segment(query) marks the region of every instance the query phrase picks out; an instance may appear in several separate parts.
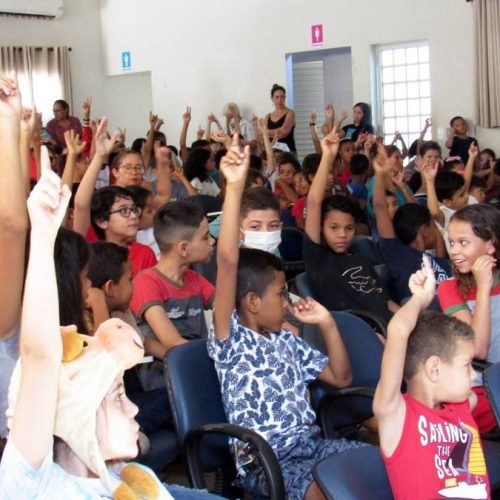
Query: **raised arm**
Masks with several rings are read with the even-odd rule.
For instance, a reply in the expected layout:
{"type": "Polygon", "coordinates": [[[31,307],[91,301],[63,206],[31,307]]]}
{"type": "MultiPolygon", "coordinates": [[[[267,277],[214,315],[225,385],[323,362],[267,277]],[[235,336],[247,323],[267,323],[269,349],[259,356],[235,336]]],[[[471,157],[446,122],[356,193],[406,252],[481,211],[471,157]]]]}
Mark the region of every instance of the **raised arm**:
{"type": "Polygon", "coordinates": [[[31,143],[36,124],[36,109],[34,106],[33,109],[27,108],[23,108],[23,112],[21,117],[20,140],[20,156],[22,169],[22,173],[25,185],[26,193],[26,197],[30,191],[30,151],[31,143]]]}
{"type": "Polygon", "coordinates": [[[116,131],[108,139],[107,128],[108,119],[104,117],[101,121],[95,134],[95,153],[89,166],[81,181],[75,197],[73,230],[85,237],[90,226],[91,221],[90,218],[91,201],[99,172],[105,160],[108,156],[118,135],[116,131]]]}
{"type": "Polygon", "coordinates": [[[386,203],[385,188],[386,183],[385,179],[390,175],[390,170],[386,162],[387,158],[384,147],[382,146],[378,149],[378,153],[373,160],[372,164],[375,172],[375,178],[372,203],[376,221],[377,230],[381,238],[391,239],[396,238],[396,236],[391,218],[390,218],[386,203]]]}
{"type": "Polygon", "coordinates": [[[153,147],[154,137],[157,125],[160,121],[159,116],[150,112],[149,115],[149,127],[143,152],[143,164],[145,169],[149,169],[153,152],[153,147]]]}
{"type": "Polygon", "coordinates": [[[62,344],[59,323],[58,296],[53,253],[56,235],[66,210],[71,193],[58,176],[51,170],[47,150],[43,147],[42,158],[42,177],[27,201],[31,222],[30,255],[26,280],[22,315],[20,345],[20,357],[22,372],[10,437],[17,450],[30,465],[39,468],[52,447],[59,373],[62,359],[62,344]],[[36,425],[33,425],[33,415],[36,415],[36,425]]]}
{"type": "Polygon", "coordinates": [[[62,176],[62,182],[71,189],[73,185],[74,180],[75,166],[78,155],[82,153],[86,147],[86,143],[81,141],[79,136],[75,132],[74,130],[69,130],[64,133],[64,138],[68,152],[64,169],[62,176]]]}
{"type": "Polygon", "coordinates": [[[387,339],[382,360],[381,375],[375,394],[373,405],[373,411],[378,420],[378,428],[381,448],[385,455],[391,456],[401,439],[405,417],[405,406],[401,391],[408,339],[416,324],[420,312],[428,306],[434,297],[435,289],[435,279],[429,259],[423,256],[424,267],[412,275],[409,282],[409,286],[412,293],[411,299],[397,311],[389,323],[387,339]]]}
{"type": "Polygon", "coordinates": [[[158,175],[157,194],[154,198],[154,207],[157,209],[166,203],[170,200],[172,191],[171,172],[171,167],[172,163],[170,150],[165,146],[160,146],[160,141],[155,141],[154,146],[154,151],[158,175]]]}
{"type": "Polygon", "coordinates": [[[321,229],[321,208],[332,164],[336,157],[338,150],[339,138],[335,128],[331,133],[325,136],[321,142],[322,154],[320,164],[309,191],[307,201],[307,212],[305,224],[305,232],[312,241],[316,243],[320,243],[321,229]]]}
{"type": "Polygon", "coordinates": [[[186,112],[182,115],[183,123],[180,136],[180,156],[183,162],[186,161],[189,154],[187,147],[187,134],[189,126],[191,119],[191,107],[187,105],[186,112]]]}
{"type": "Polygon", "coordinates": [[[250,156],[249,145],[242,150],[239,146],[239,135],[234,133],[231,147],[221,161],[220,169],[226,180],[226,190],[223,207],[223,214],[217,248],[217,270],[214,317],[215,334],[218,339],[222,340],[229,337],[229,322],[236,303],[236,287],[239,256],[239,220],[241,199],[249,166],[250,156]]]}
{"type": "Polygon", "coordinates": [[[470,146],[468,151],[469,157],[464,169],[463,176],[465,183],[466,191],[468,192],[474,170],[474,166],[479,153],[479,148],[478,150],[477,144],[473,143],[470,146]]]}
{"type": "Polygon", "coordinates": [[[311,112],[310,117],[309,128],[311,136],[312,141],[314,146],[315,152],[320,154],[321,152],[321,145],[320,140],[318,136],[316,128],[317,114],[316,112],[311,112]]]}
{"type": "Polygon", "coordinates": [[[267,162],[266,169],[266,177],[269,178],[273,175],[275,170],[274,159],[271,142],[269,136],[267,124],[267,118],[259,118],[258,123],[259,131],[264,145],[264,149],[266,153],[267,162]]]}
{"type": "Polygon", "coordinates": [[[22,110],[20,92],[16,81],[0,75],[0,214],[0,274],[1,278],[0,293],[0,302],[2,306],[2,312],[0,316],[0,339],[9,337],[12,333],[19,320],[20,314],[25,261],[25,245],[28,221],[26,209],[26,195],[20,157],[20,123],[22,110]]]}
{"type": "Polygon", "coordinates": [[[435,186],[435,179],[438,169],[438,165],[437,163],[433,165],[431,164],[424,164],[422,167],[421,172],[423,180],[426,184],[427,194],[427,205],[431,214],[436,221],[442,226],[444,226],[444,215],[439,208],[439,201],[437,197],[435,186]]]}

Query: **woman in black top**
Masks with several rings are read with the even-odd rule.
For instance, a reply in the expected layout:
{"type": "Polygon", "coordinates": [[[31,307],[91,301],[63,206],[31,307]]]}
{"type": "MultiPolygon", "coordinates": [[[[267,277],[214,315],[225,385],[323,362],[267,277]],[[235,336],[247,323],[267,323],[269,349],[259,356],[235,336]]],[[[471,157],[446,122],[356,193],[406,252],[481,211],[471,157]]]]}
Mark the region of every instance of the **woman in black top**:
{"type": "Polygon", "coordinates": [[[271,98],[275,106],[275,110],[266,116],[266,118],[269,134],[272,140],[276,135],[278,141],[287,144],[291,152],[296,153],[296,148],[294,139],[295,117],[295,111],[285,106],[286,96],[286,92],[284,87],[274,84],[271,90],[271,98]]]}
{"type": "Polygon", "coordinates": [[[363,102],[359,102],[353,106],[353,123],[345,126],[339,131],[339,137],[341,138],[345,137],[350,138],[354,141],[357,141],[359,133],[374,133],[374,129],[371,123],[371,111],[369,105],[363,102]]]}

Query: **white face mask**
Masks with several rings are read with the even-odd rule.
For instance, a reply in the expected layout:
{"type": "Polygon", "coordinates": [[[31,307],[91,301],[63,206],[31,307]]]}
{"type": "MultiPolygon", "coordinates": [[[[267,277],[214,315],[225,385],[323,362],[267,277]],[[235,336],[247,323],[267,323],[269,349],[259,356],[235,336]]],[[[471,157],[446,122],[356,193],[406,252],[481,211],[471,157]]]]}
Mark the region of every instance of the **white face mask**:
{"type": "Polygon", "coordinates": [[[270,253],[274,253],[278,247],[281,242],[281,231],[260,231],[244,230],[244,236],[243,245],[248,248],[258,249],[270,253]]]}

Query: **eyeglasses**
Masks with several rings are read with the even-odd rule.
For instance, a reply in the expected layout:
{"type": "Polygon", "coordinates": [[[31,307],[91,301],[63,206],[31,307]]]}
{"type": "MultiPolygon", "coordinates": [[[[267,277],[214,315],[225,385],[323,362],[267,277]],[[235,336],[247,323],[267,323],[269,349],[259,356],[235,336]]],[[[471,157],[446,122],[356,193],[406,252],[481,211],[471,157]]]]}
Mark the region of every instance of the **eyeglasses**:
{"type": "Polygon", "coordinates": [[[136,206],[131,207],[125,206],[127,207],[122,207],[116,210],[112,211],[109,212],[109,215],[116,214],[114,213],[118,213],[124,218],[128,218],[131,214],[132,213],[138,217],[142,214],[142,210],[141,208],[136,206]]]}
{"type": "Polygon", "coordinates": [[[136,166],[125,164],[127,165],[122,165],[118,167],[118,169],[122,169],[128,174],[135,172],[142,174],[144,173],[144,168],[141,164],[141,166],[136,166]]]}

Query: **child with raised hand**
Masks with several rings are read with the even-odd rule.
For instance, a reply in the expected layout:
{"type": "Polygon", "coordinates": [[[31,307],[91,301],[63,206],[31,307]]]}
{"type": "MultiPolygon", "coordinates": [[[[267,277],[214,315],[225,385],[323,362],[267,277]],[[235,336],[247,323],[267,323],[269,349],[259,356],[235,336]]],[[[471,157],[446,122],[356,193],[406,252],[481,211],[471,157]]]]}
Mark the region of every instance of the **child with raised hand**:
{"type": "Polygon", "coordinates": [[[467,163],[469,156],[469,149],[472,144],[478,145],[477,141],[475,138],[468,135],[468,128],[467,124],[462,116],[455,116],[450,121],[450,127],[447,140],[446,140],[445,144],[449,150],[449,156],[460,156],[464,164],[467,163]]]}
{"type": "MultiPolygon", "coordinates": [[[[351,381],[349,359],[334,320],[325,308],[310,298],[303,299],[293,306],[292,312],[299,321],[318,325],[327,347],[328,357],[312,349],[301,339],[280,327],[289,308],[285,295],[286,283],[281,261],[270,253],[252,249],[238,249],[239,231],[239,209],[249,162],[249,149],[240,150],[236,134],[232,146],[221,162],[221,170],[227,181],[222,224],[217,251],[217,277],[214,319],[214,328],[210,333],[208,347],[220,380],[224,407],[229,421],[252,429],[267,439],[275,452],[280,463],[289,500],[324,498],[312,477],[311,467],[322,458],[349,448],[360,446],[357,442],[320,439],[320,429],[314,425],[315,416],[307,398],[307,385],[317,378],[338,387],[348,386],[351,381]]],[[[262,471],[244,467],[244,451],[235,443],[239,480],[246,489],[255,494],[266,494],[267,490],[262,471]]]]}
{"type": "Polygon", "coordinates": [[[355,234],[355,216],[357,207],[345,197],[336,195],[324,198],[324,194],[331,166],[337,154],[339,140],[335,129],[321,141],[323,152],[320,165],[310,188],[307,203],[307,212],[305,225],[304,256],[306,271],[319,301],[329,310],[364,309],[380,316],[387,321],[398,308],[397,304],[390,300],[387,293],[377,281],[375,272],[369,263],[361,256],[349,253],[349,249],[355,234]],[[335,290],[331,289],[335,282],[335,290]]]}
{"type": "MultiPolygon", "coordinates": [[[[30,255],[25,286],[20,343],[20,358],[11,380],[8,415],[11,432],[0,465],[0,490],[2,498],[15,499],[29,498],[74,499],[103,498],[140,498],[137,485],[147,489],[149,498],[164,499],[172,498],[150,470],[136,464],[124,466],[122,460],[133,458],[137,453],[138,424],[133,420],[138,408],[127,399],[123,389],[123,372],[137,363],[144,355],[141,338],[121,320],[110,320],[102,325],[94,339],[86,337],[86,346],[73,327],[60,329],[59,323],[57,286],[53,254],[55,239],[71,195],[70,190],[50,168],[48,156],[44,149],[42,160],[42,175],[27,201],[31,224],[30,255]],[[115,470],[107,469],[112,462],[115,470]]],[[[176,499],[183,499],[182,495],[172,491],[176,499]]]]}
{"type": "MultiPolygon", "coordinates": [[[[500,212],[492,206],[485,204],[474,204],[458,210],[451,218],[448,231],[449,241],[449,254],[453,264],[455,277],[442,282],[438,288],[438,297],[444,313],[459,319],[472,327],[475,333],[475,357],[494,363],[500,362],[500,293],[498,265],[500,257],[500,212]]],[[[473,413],[481,432],[487,432],[495,428],[495,421],[482,385],[482,378],[479,374],[475,381],[474,390],[478,397],[478,405],[473,413]]]]}
{"type": "Polygon", "coordinates": [[[473,498],[489,498],[489,481],[477,426],[470,412],[476,401],[471,389],[475,373],[472,367],[474,352],[474,332],[469,326],[458,320],[435,312],[422,312],[434,298],[435,280],[429,260],[423,257],[423,268],[412,275],[409,285],[413,297],[394,315],[388,327],[388,334],[382,362],[381,377],[376,390],[373,407],[378,423],[381,452],[385,463],[394,497],[398,499],[423,500],[446,497],[473,498]],[[407,394],[400,393],[403,377],[407,384],[407,394]]]}

